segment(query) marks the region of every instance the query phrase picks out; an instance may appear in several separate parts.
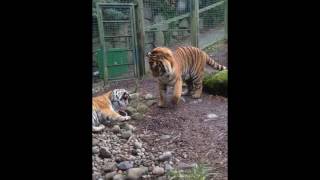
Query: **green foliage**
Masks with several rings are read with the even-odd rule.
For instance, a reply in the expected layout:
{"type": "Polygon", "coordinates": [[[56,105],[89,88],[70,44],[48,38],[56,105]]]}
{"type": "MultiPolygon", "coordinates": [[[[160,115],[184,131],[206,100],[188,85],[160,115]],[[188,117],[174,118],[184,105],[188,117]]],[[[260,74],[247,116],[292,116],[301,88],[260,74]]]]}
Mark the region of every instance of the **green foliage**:
{"type": "Polygon", "coordinates": [[[227,94],[228,88],[228,71],[226,70],[224,70],[217,73],[207,74],[206,73],[204,80],[203,79],[203,84],[204,90],[211,94],[215,95],[219,95],[227,97],[229,95],[227,94]]]}
{"type": "Polygon", "coordinates": [[[168,177],[169,180],[205,180],[208,176],[208,171],[206,167],[202,165],[197,165],[197,166],[188,171],[180,171],[176,170],[169,172],[168,177]]]}

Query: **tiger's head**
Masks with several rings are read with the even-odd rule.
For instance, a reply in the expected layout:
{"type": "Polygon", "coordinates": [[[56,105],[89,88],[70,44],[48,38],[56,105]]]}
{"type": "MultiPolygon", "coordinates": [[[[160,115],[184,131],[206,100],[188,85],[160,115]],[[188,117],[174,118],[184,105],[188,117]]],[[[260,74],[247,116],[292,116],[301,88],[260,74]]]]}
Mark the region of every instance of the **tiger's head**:
{"type": "Polygon", "coordinates": [[[151,71],[153,76],[156,77],[160,77],[167,74],[171,74],[173,71],[173,56],[172,52],[169,48],[163,47],[156,47],[158,48],[154,48],[152,51],[148,52],[146,56],[147,56],[151,71]]]}
{"type": "Polygon", "coordinates": [[[126,108],[129,103],[129,92],[127,90],[123,89],[116,89],[112,90],[111,98],[111,102],[114,109],[116,110],[120,110],[126,108]]]}

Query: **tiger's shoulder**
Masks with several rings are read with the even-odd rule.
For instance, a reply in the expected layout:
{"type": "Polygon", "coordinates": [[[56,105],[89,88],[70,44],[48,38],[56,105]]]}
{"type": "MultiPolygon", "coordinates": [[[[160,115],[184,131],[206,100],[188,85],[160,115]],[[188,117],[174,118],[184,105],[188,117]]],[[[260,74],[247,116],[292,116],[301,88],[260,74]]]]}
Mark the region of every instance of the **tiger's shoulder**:
{"type": "Polygon", "coordinates": [[[92,98],[92,105],[94,109],[94,110],[106,107],[106,105],[107,107],[109,103],[110,105],[110,96],[112,92],[113,91],[109,91],[103,94],[92,98]]]}

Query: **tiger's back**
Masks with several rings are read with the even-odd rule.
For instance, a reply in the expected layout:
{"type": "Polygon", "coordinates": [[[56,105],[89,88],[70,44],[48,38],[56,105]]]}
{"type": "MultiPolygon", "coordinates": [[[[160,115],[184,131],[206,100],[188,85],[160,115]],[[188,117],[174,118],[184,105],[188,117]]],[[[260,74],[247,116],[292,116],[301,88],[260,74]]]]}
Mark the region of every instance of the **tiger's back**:
{"type": "Polygon", "coordinates": [[[203,73],[204,71],[205,65],[207,64],[211,66],[215,69],[220,70],[226,69],[227,68],[219,64],[211,58],[210,59],[209,55],[200,49],[195,47],[189,46],[185,46],[187,47],[179,47],[175,52],[173,55],[175,60],[179,66],[180,71],[181,75],[184,80],[193,79],[197,79],[199,75],[203,73]]]}
{"type": "Polygon", "coordinates": [[[174,86],[174,94],[171,100],[173,104],[177,104],[179,100],[181,95],[190,95],[194,98],[200,98],[202,93],[202,89],[203,87],[202,83],[204,76],[204,69],[206,64],[218,70],[223,70],[227,68],[219,64],[206,53],[200,49],[192,46],[188,46],[186,47],[179,47],[176,51],[172,52],[169,48],[163,47],[158,47],[147,53],[147,57],[149,58],[149,63],[151,71],[153,76],[159,80],[159,89],[160,93],[159,103],[159,107],[165,107],[165,101],[164,97],[168,86],[174,86]],[[187,92],[182,92],[182,80],[187,84],[187,92]]]}

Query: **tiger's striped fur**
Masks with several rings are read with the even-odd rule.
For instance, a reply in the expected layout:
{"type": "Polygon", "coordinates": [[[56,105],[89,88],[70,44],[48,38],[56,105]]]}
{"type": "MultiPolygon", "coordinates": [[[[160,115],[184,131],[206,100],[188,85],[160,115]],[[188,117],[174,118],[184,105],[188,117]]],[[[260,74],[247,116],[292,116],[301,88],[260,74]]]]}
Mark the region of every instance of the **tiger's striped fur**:
{"type": "Polygon", "coordinates": [[[113,90],[108,92],[102,95],[92,98],[92,131],[95,132],[100,131],[105,128],[104,124],[108,121],[122,121],[131,119],[131,117],[129,116],[122,116],[117,112],[120,110],[125,108],[128,104],[129,97],[129,93],[124,89],[115,89],[113,90]]]}
{"type": "Polygon", "coordinates": [[[179,102],[181,95],[190,95],[194,98],[200,98],[202,93],[202,83],[204,76],[204,70],[206,63],[215,69],[220,70],[228,69],[226,67],[219,64],[206,53],[198,48],[189,46],[190,47],[179,47],[176,51],[172,52],[169,48],[163,47],[159,47],[155,48],[147,54],[149,61],[150,68],[153,76],[158,79],[159,83],[160,98],[159,103],[159,107],[165,107],[165,102],[164,95],[166,92],[168,86],[174,86],[174,94],[172,99],[172,103],[176,104],[179,102]],[[188,87],[188,91],[182,94],[182,84],[184,80],[188,87]]]}

